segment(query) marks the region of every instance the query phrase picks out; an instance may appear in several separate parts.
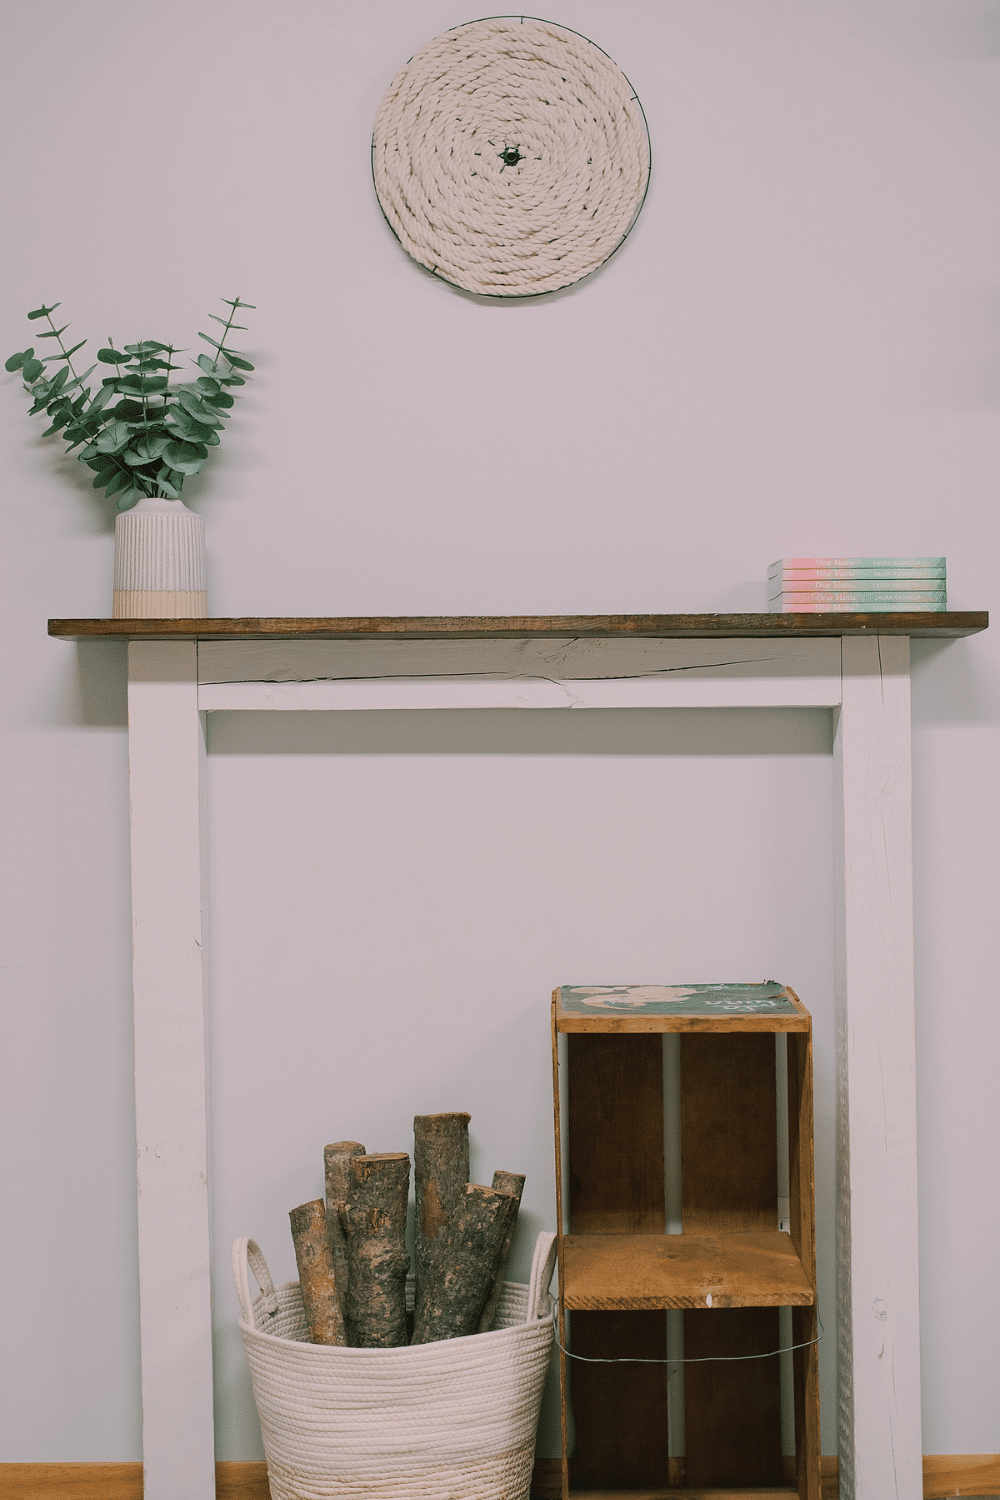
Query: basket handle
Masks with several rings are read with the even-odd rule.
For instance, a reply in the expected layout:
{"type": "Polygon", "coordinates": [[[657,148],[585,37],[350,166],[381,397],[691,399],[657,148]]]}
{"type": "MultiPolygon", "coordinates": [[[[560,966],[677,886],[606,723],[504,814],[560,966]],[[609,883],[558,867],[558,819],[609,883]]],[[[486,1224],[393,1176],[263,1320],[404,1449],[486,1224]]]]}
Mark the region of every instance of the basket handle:
{"type": "Polygon", "coordinates": [[[234,1239],[232,1250],[233,1275],[244,1321],[252,1331],[255,1327],[253,1300],[250,1289],[248,1271],[252,1270],[259,1287],[265,1298],[264,1310],[271,1316],[277,1311],[279,1305],[272,1278],[265,1259],[256,1242],[248,1237],[234,1239]]]}
{"type": "Polygon", "coordinates": [[[554,1232],[541,1231],[537,1237],[530,1274],[528,1296],[527,1321],[534,1320],[548,1315],[547,1302],[550,1285],[557,1258],[557,1238],[554,1232]]]}

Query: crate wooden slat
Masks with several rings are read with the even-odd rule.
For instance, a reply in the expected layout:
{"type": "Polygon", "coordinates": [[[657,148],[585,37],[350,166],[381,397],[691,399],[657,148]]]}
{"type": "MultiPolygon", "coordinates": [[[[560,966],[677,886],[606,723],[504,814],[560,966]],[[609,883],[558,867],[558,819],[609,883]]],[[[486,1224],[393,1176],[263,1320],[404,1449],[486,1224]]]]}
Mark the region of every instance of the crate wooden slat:
{"type": "Polygon", "coordinates": [[[744,1234],[618,1235],[566,1235],[563,1240],[562,1275],[566,1283],[565,1304],[568,1309],[606,1310],[813,1305],[814,1288],[788,1233],[775,1231],[744,1234]]]}
{"type": "Polygon", "coordinates": [[[557,1033],[643,1034],[676,1032],[711,1033],[811,1032],[810,1014],[791,990],[772,982],[775,988],[775,1005],[765,1010],[722,1010],[699,1004],[697,999],[653,1002],[632,1008],[613,1009],[610,1004],[600,1005],[600,996],[589,995],[591,990],[637,988],[621,986],[564,986],[554,992],[554,1023],[557,1033]]]}

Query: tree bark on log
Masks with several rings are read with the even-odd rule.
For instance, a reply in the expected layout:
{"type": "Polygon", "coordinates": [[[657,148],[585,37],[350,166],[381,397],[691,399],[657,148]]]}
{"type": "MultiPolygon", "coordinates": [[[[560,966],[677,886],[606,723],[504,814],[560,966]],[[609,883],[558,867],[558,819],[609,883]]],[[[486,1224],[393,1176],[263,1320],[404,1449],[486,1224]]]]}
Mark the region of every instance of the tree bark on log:
{"type": "Polygon", "coordinates": [[[501,1297],[507,1263],[516,1226],[516,1221],[525,1182],[524,1175],[497,1170],[493,1175],[492,1191],[511,1195],[517,1201],[510,1227],[502,1245],[500,1255],[482,1314],[476,1332],[485,1332],[490,1330],[501,1297]]]}
{"type": "Polygon", "coordinates": [[[467,1184],[461,1203],[454,1209],[430,1271],[422,1304],[416,1314],[412,1344],[421,1344],[470,1334],[476,1331],[504,1243],[517,1215],[517,1200],[512,1194],[495,1192],[479,1184],[467,1184]]]}
{"type": "Polygon", "coordinates": [[[469,1176],[469,1113],[457,1112],[414,1117],[415,1235],[414,1242],[415,1298],[414,1313],[415,1325],[421,1318],[426,1286],[433,1277],[436,1261],[443,1243],[450,1217],[464,1196],[469,1176]]]}
{"type": "Polygon", "coordinates": [[[324,1146],[326,1225],[328,1239],[333,1259],[333,1265],[341,1311],[346,1323],[348,1275],[347,1242],[343,1221],[348,1193],[349,1164],[352,1157],[366,1154],[364,1145],[355,1141],[341,1141],[324,1146]]]}
{"type": "Polygon", "coordinates": [[[353,1347],[394,1348],[407,1343],[405,1280],[410,1263],[405,1243],[410,1164],[407,1153],[354,1155],[350,1160],[346,1224],[348,1265],[347,1320],[353,1347]]]}
{"type": "Polygon", "coordinates": [[[304,1308],[312,1342],[316,1344],[345,1346],[347,1342],[346,1330],[338,1296],[333,1261],[327,1236],[325,1205],[322,1200],[314,1200],[291,1210],[289,1216],[304,1308]]]}

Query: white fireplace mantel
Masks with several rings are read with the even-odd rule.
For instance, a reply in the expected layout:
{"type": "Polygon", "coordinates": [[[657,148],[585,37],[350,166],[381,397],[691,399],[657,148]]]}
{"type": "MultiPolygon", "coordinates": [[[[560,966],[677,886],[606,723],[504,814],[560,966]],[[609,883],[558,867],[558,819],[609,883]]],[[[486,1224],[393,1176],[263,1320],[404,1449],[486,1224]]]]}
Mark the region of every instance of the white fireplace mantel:
{"type": "Polygon", "coordinates": [[[987,614],[926,614],[554,617],[467,619],[52,620],[51,636],[128,639],[129,738],[142,1390],[145,1500],[210,1500],[215,1494],[209,1256],[203,933],[205,886],[205,714],[217,710],[292,710],[829,706],[834,712],[837,1065],[838,1071],[838,1333],[840,1393],[840,1493],[844,1500],[918,1500],[922,1494],[917,1256],[917,1182],[913,973],[909,636],[955,637],[987,628],[987,614]]]}

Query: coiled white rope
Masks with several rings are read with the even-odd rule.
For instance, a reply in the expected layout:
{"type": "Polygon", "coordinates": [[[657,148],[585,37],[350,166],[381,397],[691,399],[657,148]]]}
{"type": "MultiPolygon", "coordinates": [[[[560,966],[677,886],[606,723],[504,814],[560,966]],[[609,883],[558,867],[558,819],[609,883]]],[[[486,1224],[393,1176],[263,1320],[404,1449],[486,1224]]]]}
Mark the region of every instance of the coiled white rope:
{"type": "Polygon", "coordinates": [[[649,139],[641,104],[617,64],[590,41],[550,22],[515,16],[491,18],[460,26],[428,42],[396,74],[375,117],[372,151],[374,185],[387,222],[410,255],[434,274],[470,292],[495,296],[533,296],[569,285],[601,266],[627,236],[643,203],[649,176],[649,139]]]}

